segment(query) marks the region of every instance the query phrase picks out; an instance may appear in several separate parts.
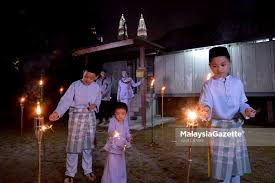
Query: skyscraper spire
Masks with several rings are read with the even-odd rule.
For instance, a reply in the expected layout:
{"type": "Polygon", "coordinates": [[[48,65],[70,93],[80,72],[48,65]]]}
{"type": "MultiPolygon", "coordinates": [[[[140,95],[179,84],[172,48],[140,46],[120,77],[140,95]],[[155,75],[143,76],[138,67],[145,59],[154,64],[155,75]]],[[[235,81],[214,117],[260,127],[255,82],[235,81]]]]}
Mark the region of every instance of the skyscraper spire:
{"type": "Polygon", "coordinates": [[[123,14],[122,14],[119,22],[118,35],[118,40],[128,39],[127,26],[126,21],[123,14]]]}
{"type": "Polygon", "coordinates": [[[141,16],[139,20],[138,30],[137,31],[137,35],[138,37],[146,39],[147,37],[147,31],[144,18],[143,19],[143,14],[141,14],[141,16]]]}

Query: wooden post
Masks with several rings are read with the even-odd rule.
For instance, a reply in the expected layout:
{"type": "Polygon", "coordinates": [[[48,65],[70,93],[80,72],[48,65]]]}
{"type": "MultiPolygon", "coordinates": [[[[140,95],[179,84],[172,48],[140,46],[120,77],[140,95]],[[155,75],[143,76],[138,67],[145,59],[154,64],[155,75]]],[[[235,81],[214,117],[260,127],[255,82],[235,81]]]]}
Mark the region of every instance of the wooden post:
{"type": "Polygon", "coordinates": [[[141,107],[142,105],[141,109],[142,123],[143,127],[146,127],[146,101],[147,85],[147,76],[145,64],[145,49],[144,47],[140,47],[140,67],[144,69],[144,81],[141,86],[140,89],[141,87],[141,107]]]}

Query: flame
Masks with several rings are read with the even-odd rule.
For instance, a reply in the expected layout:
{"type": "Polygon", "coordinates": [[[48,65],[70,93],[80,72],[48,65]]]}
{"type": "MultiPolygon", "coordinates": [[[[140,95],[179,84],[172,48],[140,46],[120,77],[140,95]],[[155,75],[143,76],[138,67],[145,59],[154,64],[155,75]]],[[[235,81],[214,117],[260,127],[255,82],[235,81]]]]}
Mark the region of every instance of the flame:
{"type": "Polygon", "coordinates": [[[154,85],[155,79],[152,79],[151,82],[150,86],[153,87],[154,85]]]}
{"type": "Polygon", "coordinates": [[[212,73],[208,73],[207,78],[208,81],[212,76],[212,73]]]}
{"type": "Polygon", "coordinates": [[[64,89],[63,87],[60,87],[59,91],[61,92],[59,93],[63,93],[64,89]]]}
{"type": "Polygon", "coordinates": [[[37,104],[36,111],[37,116],[38,115],[41,115],[42,112],[39,101],[37,104]]]}
{"type": "Polygon", "coordinates": [[[43,82],[42,78],[39,82],[39,85],[42,86],[43,86],[43,82]]]}
{"type": "Polygon", "coordinates": [[[164,85],[161,89],[161,90],[163,93],[166,88],[164,85]]]}
{"type": "Polygon", "coordinates": [[[25,97],[21,97],[20,102],[23,103],[25,102],[25,97]]]}
{"type": "Polygon", "coordinates": [[[115,130],[113,137],[119,137],[121,135],[116,131],[115,130]]]}
{"type": "Polygon", "coordinates": [[[53,131],[52,126],[53,125],[42,125],[40,129],[40,130],[44,132],[44,131],[49,130],[49,129],[53,131]]]}
{"type": "Polygon", "coordinates": [[[194,120],[198,117],[197,116],[196,112],[192,111],[189,111],[187,115],[187,118],[190,120],[194,120]]]}

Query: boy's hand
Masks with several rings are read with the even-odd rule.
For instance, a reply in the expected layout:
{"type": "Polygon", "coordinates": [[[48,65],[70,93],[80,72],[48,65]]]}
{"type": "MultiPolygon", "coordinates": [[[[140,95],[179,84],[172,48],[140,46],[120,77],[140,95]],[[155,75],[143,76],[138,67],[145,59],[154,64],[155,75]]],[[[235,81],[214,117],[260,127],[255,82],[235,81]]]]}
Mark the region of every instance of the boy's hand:
{"type": "Polygon", "coordinates": [[[58,113],[57,112],[53,112],[49,117],[49,120],[52,121],[57,121],[60,117],[58,113]]]}
{"type": "Polygon", "coordinates": [[[257,111],[252,108],[249,108],[245,109],[245,110],[244,114],[245,112],[245,117],[251,118],[255,117],[256,113],[256,112],[257,111]]]}
{"type": "Polygon", "coordinates": [[[88,110],[90,111],[95,109],[96,108],[96,104],[91,104],[90,106],[89,104],[88,110]]]}
{"type": "Polygon", "coordinates": [[[207,106],[200,106],[199,109],[199,117],[203,120],[207,120],[209,118],[210,108],[207,106]]]}

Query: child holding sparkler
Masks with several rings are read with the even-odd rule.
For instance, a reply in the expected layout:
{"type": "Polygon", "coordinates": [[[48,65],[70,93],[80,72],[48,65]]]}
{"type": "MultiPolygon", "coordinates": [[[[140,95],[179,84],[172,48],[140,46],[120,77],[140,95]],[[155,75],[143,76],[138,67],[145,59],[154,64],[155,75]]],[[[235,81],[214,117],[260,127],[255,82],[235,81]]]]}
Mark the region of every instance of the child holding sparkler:
{"type": "Polygon", "coordinates": [[[125,157],[125,152],[126,148],[130,147],[131,137],[129,130],[128,123],[126,123],[127,118],[126,118],[128,110],[126,104],[121,102],[118,102],[114,110],[114,116],[110,121],[108,129],[108,139],[104,147],[108,154],[105,164],[104,171],[101,182],[104,183],[126,183],[127,181],[127,177],[125,157]]]}
{"type": "Polygon", "coordinates": [[[73,183],[74,176],[77,172],[78,158],[78,154],[82,153],[82,166],[86,177],[88,181],[95,181],[96,177],[92,170],[92,149],[95,147],[94,142],[96,130],[96,121],[95,112],[99,112],[98,111],[100,105],[101,97],[101,89],[95,81],[98,74],[97,70],[93,67],[87,67],[83,74],[83,79],[73,82],[68,89],[61,99],[57,107],[53,113],[49,117],[50,121],[55,121],[62,117],[69,108],[68,134],[67,147],[66,151],[67,153],[66,169],[64,183],[73,183]]]}
{"type": "MultiPolygon", "coordinates": [[[[214,75],[204,83],[200,98],[200,103],[201,107],[200,116],[210,122],[211,126],[210,130],[220,130],[228,132],[235,131],[242,133],[243,131],[242,126],[243,122],[243,118],[253,118],[257,112],[247,104],[247,99],[245,95],[243,84],[239,79],[234,77],[229,74],[230,64],[230,56],[226,47],[215,47],[209,50],[209,65],[214,75]]],[[[251,172],[250,164],[244,135],[241,137],[236,138],[234,137],[230,137],[222,138],[224,137],[211,138],[212,166],[212,178],[219,180],[222,183],[240,183],[240,176],[251,172]]]]}

